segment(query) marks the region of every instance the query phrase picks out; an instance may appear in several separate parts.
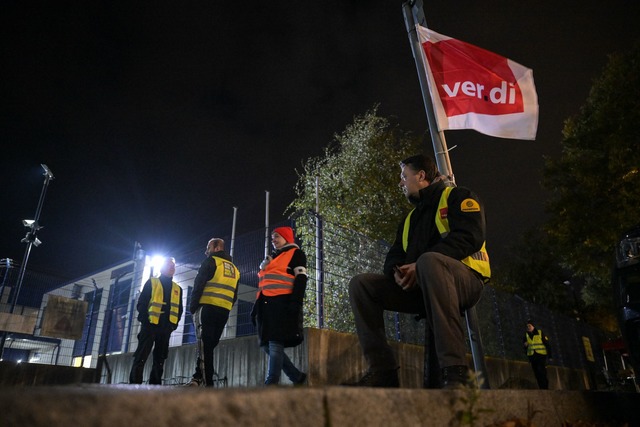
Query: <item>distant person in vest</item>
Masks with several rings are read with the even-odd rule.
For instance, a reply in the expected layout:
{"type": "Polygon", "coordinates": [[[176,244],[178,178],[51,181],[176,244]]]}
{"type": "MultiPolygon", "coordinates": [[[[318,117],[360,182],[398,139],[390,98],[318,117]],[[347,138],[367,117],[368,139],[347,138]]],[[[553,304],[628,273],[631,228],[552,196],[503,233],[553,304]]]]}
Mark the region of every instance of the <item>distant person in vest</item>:
{"type": "Polygon", "coordinates": [[[549,387],[548,379],[546,369],[546,363],[549,352],[549,341],[548,337],[544,335],[542,331],[534,326],[533,322],[530,318],[526,324],[526,331],[523,343],[530,363],[540,389],[548,389],[549,387]]]}
{"type": "Polygon", "coordinates": [[[399,387],[398,364],[386,338],[383,314],[385,310],[425,315],[430,338],[425,349],[434,355],[429,359],[436,374],[427,386],[431,388],[455,388],[467,385],[469,376],[466,355],[465,328],[463,324],[462,312],[476,304],[480,299],[484,284],[490,277],[489,259],[485,247],[485,212],[477,196],[465,187],[454,187],[440,174],[434,161],[426,155],[416,155],[401,161],[399,187],[414,208],[399,224],[394,242],[387,254],[382,274],[366,273],[357,275],[349,282],[349,298],[354,315],[356,330],[369,371],[358,381],[348,385],[378,387],[399,387]]]}
{"type": "Polygon", "coordinates": [[[230,256],[224,251],[224,240],[216,237],[208,241],[205,253],[206,259],[202,262],[194,281],[194,285],[190,305],[197,341],[197,358],[195,372],[187,386],[213,386],[213,379],[215,372],[213,364],[213,354],[223,332],[233,305],[237,299],[237,288],[240,276],[240,272],[232,262],[230,256]]]}
{"type": "Polygon", "coordinates": [[[169,341],[171,333],[176,329],[183,312],[182,295],[182,288],[173,281],[176,265],[174,258],[166,258],[161,268],[159,277],[151,277],[144,285],[137,304],[138,319],[141,323],[141,329],[137,336],[138,340],[138,346],[134,354],[134,360],[130,375],[130,384],[141,384],[143,380],[143,372],[146,361],[153,348],[153,360],[149,383],[158,385],[162,383],[164,363],[168,355],[169,341]]]}
{"type": "Polygon", "coordinates": [[[294,242],[294,233],[291,227],[278,227],[273,230],[271,237],[275,251],[261,263],[259,274],[259,290],[251,315],[253,323],[257,328],[259,343],[264,352],[268,355],[268,369],[265,385],[279,385],[282,370],[294,385],[303,385],[306,381],[307,375],[296,368],[284,351],[284,347],[295,347],[303,341],[303,301],[307,284],[306,255],[294,242]]]}

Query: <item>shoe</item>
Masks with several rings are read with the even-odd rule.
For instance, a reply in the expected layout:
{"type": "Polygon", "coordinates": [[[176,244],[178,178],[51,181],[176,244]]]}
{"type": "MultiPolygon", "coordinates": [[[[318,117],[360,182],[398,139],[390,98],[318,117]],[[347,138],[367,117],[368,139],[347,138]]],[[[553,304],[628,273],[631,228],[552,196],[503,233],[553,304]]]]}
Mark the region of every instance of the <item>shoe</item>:
{"type": "Polygon", "coordinates": [[[457,389],[469,387],[471,386],[468,367],[463,365],[455,365],[453,366],[446,367],[441,370],[442,376],[442,389],[457,389]]]}
{"type": "Polygon", "coordinates": [[[349,384],[342,384],[344,385],[362,387],[374,387],[395,388],[399,388],[399,382],[397,368],[392,370],[378,371],[368,371],[360,380],[355,383],[349,384]]]}
{"type": "Polygon", "coordinates": [[[298,381],[293,382],[294,386],[301,386],[306,385],[308,377],[306,373],[303,372],[302,371],[301,376],[298,380],[298,381]]]}
{"type": "Polygon", "coordinates": [[[198,378],[191,378],[191,380],[182,386],[187,387],[199,387],[204,385],[204,383],[202,379],[198,378]]]}

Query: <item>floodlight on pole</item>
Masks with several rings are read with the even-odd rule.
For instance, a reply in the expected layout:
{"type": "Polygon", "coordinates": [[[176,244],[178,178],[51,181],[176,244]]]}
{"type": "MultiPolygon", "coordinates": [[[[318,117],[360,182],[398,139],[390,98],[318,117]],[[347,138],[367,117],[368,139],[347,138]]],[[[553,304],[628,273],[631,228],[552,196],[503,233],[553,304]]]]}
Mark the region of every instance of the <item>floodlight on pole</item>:
{"type": "Polygon", "coordinates": [[[48,185],[50,181],[54,179],[54,177],[50,169],[45,164],[40,164],[44,171],[43,176],[45,177],[40,197],[34,218],[35,219],[26,219],[22,221],[23,225],[29,229],[25,237],[20,241],[27,244],[16,286],[11,305],[10,313],[13,313],[17,304],[18,298],[26,270],[27,263],[32,246],[38,247],[42,242],[36,237],[36,233],[42,228],[38,223],[48,185]]]}
{"type": "Polygon", "coordinates": [[[50,180],[54,179],[54,177],[51,171],[45,164],[41,164],[41,166],[44,170],[44,175],[48,177],[48,180],[50,180]]]}
{"type": "MultiPolygon", "coordinates": [[[[38,222],[42,208],[47,188],[49,183],[54,177],[50,169],[45,164],[40,164],[44,171],[43,177],[45,177],[40,197],[34,218],[22,220],[23,225],[28,229],[26,236],[20,241],[27,244],[23,259],[15,288],[11,297],[11,304],[9,313],[13,314],[17,303],[20,291],[26,270],[27,263],[32,246],[38,247],[42,242],[36,236],[38,230],[42,228],[38,222]]],[[[4,332],[0,338],[0,361],[4,351],[5,342],[9,332],[4,332]]]]}

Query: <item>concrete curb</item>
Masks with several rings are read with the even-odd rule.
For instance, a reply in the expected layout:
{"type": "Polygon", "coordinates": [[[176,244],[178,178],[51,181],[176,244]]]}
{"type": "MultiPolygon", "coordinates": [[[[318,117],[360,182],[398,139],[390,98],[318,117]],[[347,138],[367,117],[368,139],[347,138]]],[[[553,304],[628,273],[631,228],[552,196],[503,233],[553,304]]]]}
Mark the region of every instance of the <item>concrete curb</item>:
{"type": "Polygon", "coordinates": [[[223,426],[296,426],[315,427],[338,426],[437,426],[458,425],[455,418],[472,412],[476,417],[475,426],[504,425],[505,421],[519,419],[526,423],[528,416],[533,426],[561,426],[565,422],[605,422],[609,425],[640,425],[640,393],[626,393],[573,391],[510,390],[454,391],[432,390],[358,388],[346,387],[290,387],[209,389],[159,386],[108,385],[82,385],[78,386],[32,387],[0,387],[1,426],[100,426],[163,427],[212,425],[223,426]],[[468,402],[473,400],[475,391],[477,398],[474,411],[470,412],[468,402]]]}

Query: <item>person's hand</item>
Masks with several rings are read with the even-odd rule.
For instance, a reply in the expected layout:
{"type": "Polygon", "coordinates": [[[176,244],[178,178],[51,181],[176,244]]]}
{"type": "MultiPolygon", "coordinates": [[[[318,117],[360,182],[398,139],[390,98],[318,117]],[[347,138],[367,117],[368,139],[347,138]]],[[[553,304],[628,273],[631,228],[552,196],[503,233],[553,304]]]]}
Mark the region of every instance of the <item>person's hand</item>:
{"type": "Polygon", "coordinates": [[[412,263],[394,267],[394,277],[395,281],[403,290],[408,291],[414,289],[417,283],[417,280],[415,267],[415,263],[412,263]]]}
{"type": "Polygon", "coordinates": [[[258,306],[258,302],[255,302],[253,306],[250,315],[251,321],[253,326],[256,327],[257,327],[257,322],[258,306]]]}
{"type": "Polygon", "coordinates": [[[261,263],[259,267],[260,270],[264,270],[268,264],[272,261],[273,258],[272,257],[268,255],[261,263]]]}
{"type": "Polygon", "coordinates": [[[148,313],[138,313],[137,320],[141,323],[147,323],[148,321],[148,313]]]}

